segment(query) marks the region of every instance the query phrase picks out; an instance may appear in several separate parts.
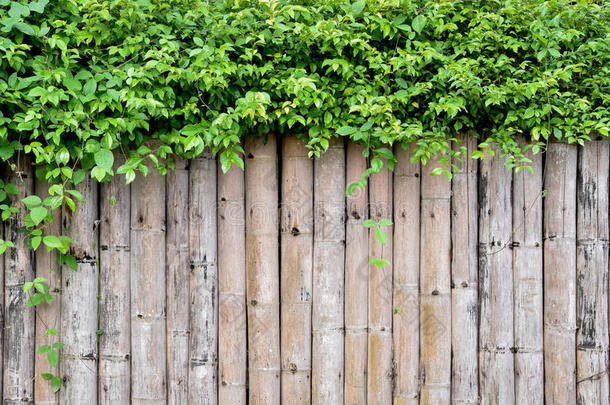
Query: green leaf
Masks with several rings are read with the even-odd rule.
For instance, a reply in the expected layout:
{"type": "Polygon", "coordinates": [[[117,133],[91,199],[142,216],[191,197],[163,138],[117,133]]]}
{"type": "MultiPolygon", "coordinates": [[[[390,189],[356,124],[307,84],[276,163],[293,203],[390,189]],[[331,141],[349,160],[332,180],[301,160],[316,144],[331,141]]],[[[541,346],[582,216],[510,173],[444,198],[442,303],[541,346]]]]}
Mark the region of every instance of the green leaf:
{"type": "Polygon", "coordinates": [[[419,34],[420,34],[423,29],[426,25],[427,19],[424,15],[420,14],[414,18],[412,22],[412,26],[413,30],[419,34]]]}
{"type": "Polygon", "coordinates": [[[27,302],[26,305],[28,307],[36,306],[40,304],[44,301],[44,297],[43,295],[39,293],[34,293],[27,302]]]}
{"type": "Polygon", "coordinates": [[[96,164],[104,169],[108,172],[111,172],[114,162],[114,154],[109,150],[105,149],[101,149],[94,154],[94,160],[96,164]]]}
{"type": "Polygon", "coordinates": [[[80,202],[84,202],[84,198],[80,192],[76,190],[67,190],[67,194],[68,193],[74,197],[80,202]]]}
{"type": "Polygon", "coordinates": [[[391,220],[387,219],[381,219],[379,222],[379,226],[385,226],[383,227],[391,226],[393,224],[391,220]]]}
{"type": "Polygon", "coordinates": [[[41,345],[37,350],[37,354],[41,354],[46,353],[50,350],[51,347],[48,345],[41,345]]]}
{"type": "Polygon", "coordinates": [[[4,190],[5,188],[6,193],[11,194],[18,194],[18,189],[16,185],[8,183],[7,185],[6,183],[4,190]]]}
{"type": "Polygon", "coordinates": [[[53,391],[53,392],[57,393],[61,388],[62,384],[62,380],[57,376],[54,376],[51,380],[51,387],[53,391]]]}
{"type": "Polygon", "coordinates": [[[78,265],[77,261],[75,257],[71,255],[63,255],[62,257],[63,263],[73,270],[76,271],[78,270],[78,265]]]}
{"type": "Polygon", "coordinates": [[[11,7],[8,12],[9,17],[17,18],[29,16],[30,12],[30,9],[26,6],[18,2],[14,1],[11,2],[11,7]]]}
{"type": "Polygon", "coordinates": [[[37,225],[47,216],[48,212],[46,208],[39,206],[34,208],[33,208],[30,213],[30,217],[34,224],[37,225]]]}
{"type": "Polygon", "coordinates": [[[372,258],[368,263],[374,265],[380,269],[384,267],[382,266],[388,265],[389,267],[390,263],[388,260],[384,259],[380,259],[372,258]]]}
{"type": "Polygon", "coordinates": [[[83,92],[85,96],[88,96],[96,92],[97,86],[97,82],[92,78],[86,82],[86,83],[83,88],[83,92]]]}
{"type": "Polygon", "coordinates": [[[363,226],[366,228],[371,228],[375,226],[376,226],[376,222],[372,219],[368,219],[363,222],[363,226]]]}
{"type": "Polygon", "coordinates": [[[33,208],[41,205],[42,203],[41,199],[38,196],[32,195],[21,200],[29,210],[33,208]]]}
{"type": "Polygon", "coordinates": [[[65,343],[61,342],[56,342],[52,344],[52,347],[56,349],[60,349],[64,347],[65,345],[65,343]]]}
{"type": "Polygon", "coordinates": [[[375,231],[375,235],[377,240],[383,245],[385,245],[387,241],[387,236],[385,232],[380,228],[376,228],[375,231]]]}
{"type": "Polygon", "coordinates": [[[336,131],[338,134],[343,136],[350,135],[356,132],[357,129],[353,127],[347,126],[345,126],[340,128],[336,131]]]}
{"type": "Polygon", "coordinates": [[[43,238],[43,242],[50,250],[52,249],[56,249],[60,250],[63,249],[63,245],[61,241],[58,237],[52,235],[48,235],[43,238]]]}
{"type": "Polygon", "coordinates": [[[364,9],[366,5],[366,3],[364,0],[360,0],[352,4],[350,14],[354,16],[357,16],[361,14],[364,9]]]}
{"type": "Polygon", "coordinates": [[[106,176],[107,172],[105,169],[99,166],[95,166],[92,170],[91,172],[91,176],[96,179],[99,181],[97,182],[102,182],[106,176]]]}
{"type": "Polygon", "coordinates": [[[58,352],[55,350],[50,350],[48,353],[48,360],[49,364],[51,367],[55,367],[58,364],[59,358],[58,352]]]}

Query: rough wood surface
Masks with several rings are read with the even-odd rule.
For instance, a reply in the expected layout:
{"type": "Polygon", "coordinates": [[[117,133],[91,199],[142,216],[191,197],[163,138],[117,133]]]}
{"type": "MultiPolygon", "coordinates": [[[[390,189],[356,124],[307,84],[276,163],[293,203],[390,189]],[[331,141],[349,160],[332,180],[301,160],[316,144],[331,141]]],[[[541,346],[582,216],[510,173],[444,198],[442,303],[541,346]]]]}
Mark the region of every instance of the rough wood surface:
{"type": "Polygon", "coordinates": [[[166,210],[167,220],[166,228],[167,294],[167,355],[168,405],[179,405],[187,403],[189,375],[189,310],[190,291],[189,286],[190,274],[189,251],[189,223],[188,219],[189,189],[189,173],[186,160],[178,159],[175,164],[175,170],[168,172],[166,184],[167,192],[166,210]]]}
{"type": "MultiPolygon", "coordinates": [[[[0,256],[0,332],[1,330],[0,337],[0,401],[2,401],[3,391],[3,383],[4,351],[3,346],[4,340],[5,318],[5,303],[4,299],[5,293],[4,288],[5,284],[4,280],[5,276],[5,256],[0,256]]],[[[0,222],[0,239],[5,240],[4,236],[5,234],[5,226],[4,222],[0,222]]],[[[9,180],[5,176],[1,176],[3,181],[9,180]]]]}
{"type": "Polygon", "coordinates": [[[609,239],[608,224],[608,196],[609,146],[608,139],[586,143],[580,148],[578,162],[577,217],[577,332],[576,336],[577,352],[577,400],[579,404],[608,404],[610,399],[608,375],[608,243],[609,239]]]}
{"type": "MultiPolygon", "coordinates": [[[[345,261],[345,404],[361,404],[366,402],[367,370],[368,291],[368,274],[369,268],[368,245],[368,231],[362,224],[364,220],[368,219],[368,187],[357,190],[346,199],[347,209],[345,261]]],[[[363,146],[350,142],[347,147],[346,168],[346,186],[357,180],[367,168],[367,159],[362,155],[363,146]]]]}
{"type": "Polygon", "coordinates": [[[190,333],[189,376],[188,392],[189,404],[215,404],[217,399],[216,383],[217,379],[217,338],[218,284],[216,255],[217,253],[216,216],[216,163],[210,152],[206,152],[190,162],[189,181],[189,249],[190,271],[190,333]]]}
{"type": "Polygon", "coordinates": [[[313,305],[312,328],[313,334],[312,357],[312,402],[316,404],[343,404],[344,374],[344,296],[345,208],[345,176],[336,174],[345,174],[345,151],[342,139],[333,139],[328,150],[315,160],[314,175],[314,236],[313,305]]]}
{"type": "MultiPolygon", "coordinates": [[[[512,207],[513,225],[512,243],[514,287],[514,331],[515,399],[516,403],[542,404],[544,400],[543,327],[543,293],[542,218],[542,170],[542,154],[533,155],[530,150],[526,155],[531,160],[532,174],[526,168],[513,175],[512,207]]],[[[518,141],[522,148],[527,144],[522,136],[518,141]]]]}
{"type": "Polygon", "coordinates": [[[477,252],[478,230],[477,218],[478,212],[477,186],[478,162],[470,157],[477,148],[477,139],[467,133],[460,133],[456,138],[460,141],[453,144],[454,151],[466,148],[460,159],[454,159],[455,168],[452,181],[451,226],[452,253],[451,270],[451,300],[452,312],[451,327],[452,365],[451,370],[452,402],[459,404],[477,404],[478,396],[478,311],[478,269],[477,252]]]}
{"type": "Polygon", "coordinates": [[[545,402],[559,404],[576,403],[576,267],[576,206],[577,146],[560,143],[551,143],[547,149],[544,187],[546,194],[544,201],[544,336],[545,360],[545,402]]]}
{"type": "Polygon", "coordinates": [[[224,175],[219,167],[218,172],[218,263],[219,285],[219,344],[218,373],[219,377],[218,400],[220,404],[246,405],[247,359],[246,281],[245,258],[245,199],[244,172],[234,165],[224,175]]]}
{"type": "Polygon", "coordinates": [[[66,346],[61,350],[61,376],[65,382],[60,392],[60,404],[86,403],[92,404],[97,402],[97,371],[98,349],[97,340],[98,318],[98,272],[97,261],[99,257],[98,194],[98,182],[88,176],[76,188],[83,196],[84,202],[78,204],[74,213],[67,209],[63,211],[63,234],[72,237],[70,252],[76,259],[78,266],[77,272],[64,265],[62,269],[61,320],[61,340],[66,346]]]}
{"type": "Polygon", "coordinates": [[[167,395],[166,378],[166,276],[165,268],[166,216],[166,192],[165,177],[161,177],[157,170],[151,168],[147,177],[138,176],[131,186],[131,254],[130,258],[131,282],[131,348],[132,352],[131,365],[131,404],[162,404],[166,402],[167,395]]]}
{"type": "Polygon", "coordinates": [[[284,138],[282,143],[281,204],[280,220],[281,276],[281,362],[282,368],[281,381],[283,404],[309,404],[311,399],[311,319],[313,227],[313,162],[307,157],[308,149],[295,137],[284,138]]]}
{"type": "Polygon", "coordinates": [[[248,339],[249,399],[250,404],[280,404],[280,334],[278,228],[278,210],[277,147],[275,135],[269,135],[265,144],[262,139],[251,137],[246,140],[246,258],[248,339]]]}

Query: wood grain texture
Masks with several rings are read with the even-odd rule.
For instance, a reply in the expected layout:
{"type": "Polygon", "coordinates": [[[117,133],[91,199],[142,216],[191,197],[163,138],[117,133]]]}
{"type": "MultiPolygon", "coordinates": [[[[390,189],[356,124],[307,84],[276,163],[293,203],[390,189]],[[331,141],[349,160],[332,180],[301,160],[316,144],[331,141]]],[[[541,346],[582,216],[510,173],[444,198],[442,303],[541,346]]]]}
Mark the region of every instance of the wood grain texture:
{"type": "MultiPolygon", "coordinates": [[[[4,371],[3,373],[4,361],[4,350],[3,346],[4,342],[5,316],[5,300],[4,302],[5,292],[4,288],[5,286],[5,256],[1,256],[0,259],[0,332],[1,330],[0,337],[0,402],[3,398],[3,379],[4,371]]],[[[5,240],[5,224],[3,220],[0,224],[0,239],[5,240]]],[[[2,180],[7,181],[8,179],[2,174],[2,180]]]]}
{"type": "Polygon", "coordinates": [[[546,193],[544,200],[544,313],[545,401],[552,403],[576,403],[576,254],[576,210],[577,150],[576,146],[562,143],[550,143],[547,150],[544,186],[546,193]]]}
{"type": "Polygon", "coordinates": [[[313,310],[312,321],[313,340],[312,353],[312,400],[313,404],[342,403],[344,399],[344,276],[345,228],[345,151],[342,139],[333,139],[328,150],[315,160],[314,173],[314,230],[313,310]]]}

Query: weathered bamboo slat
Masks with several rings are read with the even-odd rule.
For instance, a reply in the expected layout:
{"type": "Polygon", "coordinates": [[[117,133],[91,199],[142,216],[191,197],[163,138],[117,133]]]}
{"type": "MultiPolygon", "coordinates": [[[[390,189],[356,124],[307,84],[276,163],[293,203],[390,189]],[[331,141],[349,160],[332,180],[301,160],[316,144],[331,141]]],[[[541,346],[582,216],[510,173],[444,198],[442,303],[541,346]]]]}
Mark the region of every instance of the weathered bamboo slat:
{"type": "Polygon", "coordinates": [[[191,271],[190,276],[190,347],[189,387],[188,392],[189,404],[215,404],[217,399],[216,381],[217,383],[217,325],[218,297],[216,252],[217,254],[216,221],[216,163],[210,152],[206,151],[199,157],[191,161],[189,175],[189,255],[191,271]]]}
{"type": "Polygon", "coordinates": [[[427,404],[448,404],[450,400],[451,362],[451,292],[450,286],[451,266],[450,254],[451,246],[451,227],[450,206],[451,184],[445,177],[430,175],[435,166],[432,162],[422,168],[421,193],[420,296],[420,345],[421,401],[427,404]]]}
{"type": "Polygon", "coordinates": [[[577,398],[579,404],[608,404],[610,399],[608,375],[608,264],[608,198],[609,144],[608,140],[600,140],[587,143],[580,149],[578,164],[577,213],[577,332],[576,336],[577,350],[577,398]]]}
{"type": "Polygon", "coordinates": [[[275,135],[268,135],[266,144],[262,140],[251,137],[246,140],[246,258],[248,338],[249,400],[250,404],[280,404],[280,344],[279,295],[278,212],[277,147],[275,135]]]}
{"type": "Polygon", "coordinates": [[[551,143],[547,149],[544,187],[547,193],[544,202],[544,312],[545,402],[550,403],[576,403],[576,352],[575,348],[576,320],[576,199],[577,147],[563,143],[551,143]]]}
{"type": "MultiPolygon", "coordinates": [[[[542,154],[533,155],[530,150],[526,155],[531,160],[532,174],[526,168],[513,175],[513,205],[512,209],[513,223],[512,244],[513,248],[514,312],[515,403],[542,404],[544,400],[543,333],[543,289],[542,222],[542,154]]],[[[518,141],[522,148],[527,144],[522,136],[518,141]]]]}
{"type": "Polygon", "coordinates": [[[98,274],[97,261],[99,257],[99,230],[97,221],[99,217],[98,206],[98,183],[88,176],[76,188],[83,196],[84,202],[78,204],[74,213],[67,209],[63,210],[63,234],[72,237],[70,252],[76,259],[78,267],[77,272],[64,265],[62,269],[61,320],[61,337],[66,346],[61,351],[61,373],[66,385],[60,391],[60,403],[65,404],[85,403],[92,404],[97,402],[97,366],[98,352],[97,339],[98,317],[98,274]]]}
{"type": "Polygon", "coordinates": [[[131,400],[133,404],[164,404],[167,398],[166,377],[166,282],[165,262],[166,222],[166,193],[165,178],[160,176],[157,170],[151,168],[147,177],[138,176],[131,186],[131,258],[130,262],[131,280],[131,400]]]}
{"type": "MultiPolygon", "coordinates": [[[[366,403],[367,371],[368,290],[368,274],[369,268],[368,245],[368,231],[362,224],[364,220],[368,219],[368,187],[356,191],[346,199],[347,211],[345,259],[345,393],[345,404],[359,404],[366,403]]],[[[350,142],[347,147],[346,170],[346,186],[357,180],[367,168],[367,161],[362,154],[363,146],[350,142]]]]}
{"type": "Polygon", "coordinates": [[[452,365],[451,370],[452,402],[462,404],[477,404],[478,396],[478,315],[478,271],[477,248],[478,235],[477,212],[478,203],[477,196],[477,178],[478,166],[477,161],[470,158],[471,154],[477,149],[477,140],[472,134],[462,133],[457,136],[459,142],[453,145],[454,151],[466,147],[462,159],[454,159],[453,164],[457,166],[453,174],[452,184],[451,223],[452,258],[451,265],[451,300],[452,312],[451,327],[452,365]]]}
{"type": "Polygon", "coordinates": [[[219,286],[219,356],[218,360],[219,364],[219,396],[218,403],[225,404],[246,405],[247,353],[246,288],[245,251],[245,205],[244,172],[234,164],[226,174],[222,174],[222,170],[218,168],[218,264],[219,286]]]}
{"type": "Polygon", "coordinates": [[[167,294],[167,359],[168,401],[169,405],[179,405],[188,403],[189,361],[189,304],[190,295],[189,282],[190,278],[188,205],[189,201],[189,174],[186,161],[180,159],[175,162],[175,170],[168,172],[166,184],[167,194],[166,210],[167,220],[166,228],[167,294]]]}
{"type": "Polygon", "coordinates": [[[313,333],[312,354],[312,402],[316,404],[343,404],[344,374],[344,311],[345,215],[345,155],[343,139],[331,139],[329,149],[315,160],[314,173],[314,237],[313,304],[312,329],[313,333]]]}
{"type": "Polygon", "coordinates": [[[311,304],[312,282],[313,214],[313,163],[307,156],[308,150],[296,137],[284,138],[282,149],[281,212],[280,222],[281,272],[281,362],[282,368],[281,381],[283,404],[309,404],[311,399],[311,304]]]}
{"type": "Polygon", "coordinates": [[[16,206],[21,210],[5,223],[4,238],[14,243],[14,248],[9,248],[4,254],[4,294],[3,363],[3,404],[32,404],[34,399],[34,388],[33,379],[34,375],[35,335],[35,316],[34,309],[26,307],[28,296],[22,292],[23,283],[34,280],[33,255],[26,245],[25,235],[18,232],[19,228],[23,226],[26,210],[20,200],[33,193],[34,189],[33,173],[27,160],[22,156],[16,163],[18,168],[9,176],[8,181],[18,187],[19,191],[17,195],[12,196],[16,206]]]}

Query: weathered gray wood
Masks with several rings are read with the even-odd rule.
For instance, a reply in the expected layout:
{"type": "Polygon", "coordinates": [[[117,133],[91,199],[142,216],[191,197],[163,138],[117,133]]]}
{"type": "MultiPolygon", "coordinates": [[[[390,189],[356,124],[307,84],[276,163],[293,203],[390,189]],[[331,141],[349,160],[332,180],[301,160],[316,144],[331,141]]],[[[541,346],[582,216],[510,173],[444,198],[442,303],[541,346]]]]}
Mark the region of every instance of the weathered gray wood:
{"type": "Polygon", "coordinates": [[[165,178],[160,176],[157,170],[151,168],[147,177],[138,176],[131,185],[131,254],[130,258],[131,282],[131,400],[132,404],[164,404],[167,398],[166,377],[166,274],[165,270],[166,214],[165,204],[166,200],[166,191],[165,178]]]}
{"type": "Polygon", "coordinates": [[[277,147],[275,135],[268,135],[266,144],[260,139],[249,137],[246,141],[246,257],[248,340],[249,400],[250,404],[280,404],[280,342],[279,297],[278,212],[277,147]]]}
{"type": "Polygon", "coordinates": [[[240,168],[233,165],[226,174],[222,174],[222,170],[218,168],[218,263],[219,285],[219,372],[219,404],[246,405],[247,359],[246,280],[245,260],[245,196],[244,173],[240,168]]]}
{"type": "Polygon", "coordinates": [[[314,173],[314,237],[313,304],[312,328],[313,332],[312,355],[312,403],[317,404],[343,404],[344,374],[344,296],[345,208],[345,155],[343,139],[333,138],[330,143],[329,149],[315,160],[314,173]]]}
{"type": "Polygon", "coordinates": [[[450,286],[451,264],[450,254],[451,250],[451,225],[450,206],[451,184],[444,176],[432,176],[431,172],[437,166],[431,162],[422,168],[421,193],[420,291],[420,354],[421,402],[432,404],[448,404],[450,400],[451,362],[451,290],[450,286]]]}
{"type": "MultiPolygon", "coordinates": [[[[3,382],[4,352],[3,345],[4,341],[5,319],[5,300],[4,302],[5,293],[4,289],[5,285],[4,278],[5,280],[5,258],[8,254],[5,252],[0,258],[0,332],[0,380],[0,401],[3,397],[3,382]]],[[[5,230],[5,224],[3,220],[0,224],[0,239],[4,240],[5,230]]],[[[2,174],[2,180],[6,181],[8,179],[2,174]]]]}
{"type": "Polygon", "coordinates": [[[189,175],[189,255],[191,271],[190,278],[190,332],[189,377],[188,392],[189,404],[215,404],[217,399],[216,376],[217,367],[218,285],[216,256],[217,252],[216,223],[216,163],[210,152],[206,151],[199,157],[191,161],[189,175]]]}
{"type": "Polygon", "coordinates": [[[4,254],[4,313],[5,311],[3,334],[3,404],[26,404],[33,403],[34,397],[34,370],[35,340],[35,316],[34,309],[25,306],[29,296],[22,292],[23,283],[34,280],[33,253],[26,246],[24,234],[17,232],[24,224],[24,220],[27,210],[20,200],[33,193],[34,187],[33,173],[26,158],[21,156],[16,162],[16,170],[12,171],[7,181],[18,186],[19,194],[12,196],[13,204],[19,208],[19,214],[13,214],[11,219],[4,223],[4,234],[5,240],[9,240],[14,244],[14,248],[9,248],[4,254]]]}
{"type": "MultiPolygon", "coordinates": [[[[542,404],[544,400],[543,331],[543,289],[542,222],[542,154],[533,155],[530,151],[525,154],[531,160],[532,174],[526,168],[513,175],[512,208],[513,224],[512,243],[513,247],[514,297],[514,325],[515,403],[542,404]]],[[[526,144],[525,139],[521,137],[517,140],[523,148],[526,144]]]]}
{"type": "Polygon", "coordinates": [[[74,213],[67,209],[63,210],[63,234],[72,238],[70,252],[76,259],[79,269],[75,271],[64,265],[62,271],[61,317],[61,339],[66,345],[61,351],[61,375],[65,383],[60,392],[60,404],[86,403],[92,404],[97,402],[97,371],[98,349],[97,342],[98,314],[98,274],[97,261],[99,257],[98,196],[98,182],[88,176],[76,188],[83,196],[84,202],[78,204],[74,213]]]}
{"type": "Polygon", "coordinates": [[[189,223],[188,219],[189,187],[189,173],[186,160],[178,159],[175,163],[175,170],[168,172],[166,184],[167,194],[166,212],[167,217],[166,250],[167,272],[167,358],[168,404],[179,405],[186,404],[188,400],[189,350],[189,305],[190,294],[189,283],[190,278],[189,255],[189,223]]]}
{"type": "Polygon", "coordinates": [[[576,336],[577,350],[577,399],[579,404],[608,404],[610,399],[608,373],[608,243],[609,239],[608,226],[608,189],[609,157],[609,143],[607,139],[585,143],[580,149],[578,161],[577,216],[577,332],[576,336]]]}
{"type": "MultiPolygon", "coordinates": [[[[374,265],[369,265],[369,291],[368,322],[369,326],[368,341],[368,365],[367,396],[369,404],[386,404],[392,402],[392,384],[393,376],[392,353],[392,319],[393,315],[392,300],[392,289],[393,283],[392,264],[380,268],[374,265]]],[[[392,220],[393,207],[392,209],[393,191],[392,173],[385,165],[380,173],[372,174],[369,180],[370,217],[377,222],[383,219],[392,220]]],[[[382,227],[388,237],[386,244],[382,245],[375,236],[373,227],[369,230],[369,258],[384,259],[392,263],[392,242],[393,226],[382,227]]]]}
{"type": "Polygon", "coordinates": [[[478,162],[470,157],[477,148],[477,139],[471,133],[461,133],[456,136],[459,141],[453,144],[454,151],[466,148],[460,159],[454,159],[453,164],[457,167],[453,171],[452,188],[451,221],[452,258],[451,265],[451,286],[452,326],[451,343],[453,356],[451,370],[452,404],[477,404],[478,398],[478,300],[478,269],[477,252],[478,232],[477,209],[478,205],[477,194],[477,182],[478,162]]]}
{"type": "Polygon", "coordinates": [[[308,149],[295,137],[284,138],[282,145],[281,205],[280,220],[281,274],[281,363],[282,367],[281,382],[283,402],[287,404],[309,404],[311,399],[311,306],[312,284],[313,214],[313,162],[307,157],[308,149]]]}
{"type": "Polygon", "coordinates": [[[563,143],[550,143],[546,154],[544,214],[544,309],[545,391],[545,402],[559,404],[576,403],[576,342],[575,338],[576,328],[576,201],[577,150],[576,146],[563,143]]]}
{"type": "MultiPolygon", "coordinates": [[[[368,255],[368,231],[362,224],[368,217],[368,187],[356,191],[346,199],[347,211],[345,259],[345,392],[345,404],[361,404],[366,402],[367,373],[368,285],[369,260],[368,255]]],[[[367,161],[362,154],[364,146],[349,142],[347,147],[346,170],[346,186],[359,179],[367,168],[367,161]]]]}
{"type": "Polygon", "coordinates": [[[409,162],[415,145],[410,145],[409,151],[405,151],[400,145],[395,148],[395,153],[398,161],[394,173],[394,239],[393,246],[394,250],[393,259],[393,306],[395,312],[393,318],[393,338],[395,377],[394,405],[416,405],[419,399],[419,311],[420,227],[420,206],[421,168],[419,162],[409,162]]]}

